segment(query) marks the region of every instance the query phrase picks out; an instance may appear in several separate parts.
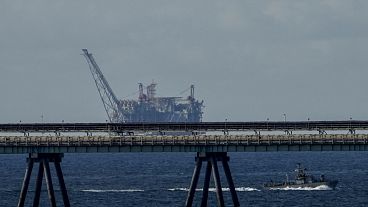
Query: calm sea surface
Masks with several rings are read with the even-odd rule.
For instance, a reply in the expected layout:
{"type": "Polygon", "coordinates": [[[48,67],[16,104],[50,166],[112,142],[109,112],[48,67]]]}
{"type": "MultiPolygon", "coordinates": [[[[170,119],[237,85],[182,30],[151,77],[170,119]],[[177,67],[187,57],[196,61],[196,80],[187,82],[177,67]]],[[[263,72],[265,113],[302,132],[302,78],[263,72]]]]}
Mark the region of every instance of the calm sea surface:
{"type": "MultiPolygon", "coordinates": [[[[237,189],[240,202],[242,206],[368,206],[368,152],[298,152],[290,153],[284,152],[282,153],[230,153],[230,166],[237,189]],[[316,176],[323,174],[328,178],[339,180],[337,189],[333,190],[322,188],[298,190],[294,189],[288,190],[266,190],[262,188],[262,184],[271,180],[285,180],[286,173],[290,174],[299,161],[316,176]]],[[[123,154],[67,154],[63,160],[62,165],[72,206],[94,206],[108,206],[112,207],[123,206],[184,206],[186,197],[194,167],[194,161],[195,153],[127,153],[123,154]]],[[[0,155],[0,206],[16,206],[26,166],[26,155],[0,155]]],[[[31,205],[36,174],[34,170],[29,193],[27,197],[27,207],[31,205]]],[[[49,206],[45,184],[42,193],[41,206],[49,206]]],[[[209,206],[215,206],[215,192],[209,192],[209,206]]],[[[54,176],[54,181],[58,202],[62,205],[57,181],[54,176]]],[[[231,206],[230,192],[224,192],[226,203],[231,206]]],[[[196,195],[195,206],[197,206],[201,195],[200,190],[196,195]]],[[[199,183],[201,189],[203,182],[203,170],[199,183]]],[[[227,186],[226,179],[222,176],[223,187],[227,186]]],[[[223,175],[222,166],[219,171],[223,175]]],[[[210,187],[214,187],[213,182],[210,187]]]]}

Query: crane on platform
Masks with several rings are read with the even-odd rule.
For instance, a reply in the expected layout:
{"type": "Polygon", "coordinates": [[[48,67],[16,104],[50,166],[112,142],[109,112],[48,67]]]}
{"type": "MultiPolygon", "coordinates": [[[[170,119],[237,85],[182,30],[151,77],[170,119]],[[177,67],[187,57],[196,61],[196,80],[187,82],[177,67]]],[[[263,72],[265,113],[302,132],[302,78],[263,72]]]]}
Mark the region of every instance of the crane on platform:
{"type": "Polygon", "coordinates": [[[116,122],[118,123],[125,122],[124,112],[119,100],[115,95],[104,76],[91,53],[89,53],[87,49],[82,49],[84,57],[86,58],[90,70],[98,90],[100,96],[107,114],[110,122],[116,122]]]}
{"type": "Polygon", "coordinates": [[[86,58],[89,68],[97,88],[110,122],[113,123],[147,122],[200,122],[202,118],[203,101],[199,101],[194,98],[194,85],[191,85],[190,90],[190,96],[186,97],[162,97],[156,96],[156,89],[157,83],[153,82],[144,88],[142,83],[139,83],[139,95],[138,100],[132,99],[118,99],[115,95],[109,84],[101,71],[92,54],[86,49],[82,49],[84,57],[86,58]],[[143,91],[146,88],[146,93],[143,91]]]}

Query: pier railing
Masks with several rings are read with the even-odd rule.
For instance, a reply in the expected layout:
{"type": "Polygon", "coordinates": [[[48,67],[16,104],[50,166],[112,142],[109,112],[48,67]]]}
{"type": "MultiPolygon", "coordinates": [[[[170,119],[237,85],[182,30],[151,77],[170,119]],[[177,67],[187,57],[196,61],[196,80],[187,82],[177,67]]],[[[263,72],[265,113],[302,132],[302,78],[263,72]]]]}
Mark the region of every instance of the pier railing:
{"type": "Polygon", "coordinates": [[[0,132],[49,132],[53,131],[64,132],[81,132],[85,131],[94,132],[119,132],[142,131],[187,131],[191,132],[196,131],[251,131],[255,130],[260,131],[264,130],[269,131],[282,131],[287,130],[291,131],[310,130],[368,130],[368,121],[348,120],[344,121],[286,121],[288,122],[272,121],[246,122],[197,122],[199,123],[186,122],[168,123],[170,122],[156,123],[145,122],[133,123],[24,123],[0,124],[0,132]]]}
{"type": "Polygon", "coordinates": [[[265,145],[293,145],[334,144],[342,145],[347,144],[368,144],[368,134],[304,134],[302,135],[204,135],[182,136],[150,136],[146,135],[138,136],[0,136],[0,146],[5,147],[24,147],[51,146],[55,147],[66,146],[77,146],[90,147],[95,146],[99,147],[106,146],[153,146],[158,145],[195,146],[203,146],[210,145],[214,146],[225,145],[244,145],[248,146],[265,145]]]}

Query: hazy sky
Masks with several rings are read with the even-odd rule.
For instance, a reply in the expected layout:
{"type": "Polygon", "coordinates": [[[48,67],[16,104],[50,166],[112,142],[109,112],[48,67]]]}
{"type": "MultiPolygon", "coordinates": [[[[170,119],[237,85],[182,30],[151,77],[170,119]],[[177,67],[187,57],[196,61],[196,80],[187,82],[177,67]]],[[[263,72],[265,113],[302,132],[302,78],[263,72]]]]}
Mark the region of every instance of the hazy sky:
{"type": "Polygon", "coordinates": [[[88,122],[105,121],[107,117],[81,50],[86,47],[92,52],[117,96],[122,98],[137,91],[138,82],[149,83],[154,80],[158,83],[158,95],[176,96],[191,84],[196,84],[196,97],[205,101],[204,121],[222,121],[226,118],[231,121],[269,120],[282,120],[285,112],[289,120],[317,120],[368,119],[368,0],[308,0],[262,1],[258,0],[220,1],[211,0],[207,1],[189,0],[184,1],[162,0],[99,1],[95,0],[65,1],[36,0],[32,1],[1,0],[0,7],[0,123],[17,122],[40,122],[42,113],[45,121],[56,122],[63,120],[71,122],[88,122]]]}

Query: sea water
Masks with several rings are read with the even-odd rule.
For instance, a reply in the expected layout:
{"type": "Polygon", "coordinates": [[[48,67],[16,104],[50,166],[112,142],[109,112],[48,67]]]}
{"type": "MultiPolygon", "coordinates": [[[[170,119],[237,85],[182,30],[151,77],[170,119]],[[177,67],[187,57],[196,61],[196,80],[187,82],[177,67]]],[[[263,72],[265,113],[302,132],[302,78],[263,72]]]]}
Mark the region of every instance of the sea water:
{"type": "MultiPolygon", "coordinates": [[[[266,152],[264,153],[229,153],[230,159],[229,163],[241,206],[368,206],[368,152],[266,152]],[[267,190],[262,188],[263,184],[271,180],[283,182],[288,174],[290,178],[297,163],[301,163],[312,174],[316,176],[324,174],[327,179],[337,179],[339,182],[335,190],[322,186],[315,188],[292,188],[276,190],[267,190]]],[[[93,207],[104,206],[114,207],[121,206],[184,206],[194,168],[194,162],[195,153],[123,153],[119,154],[65,154],[62,165],[71,205],[76,207],[89,206],[93,207]]],[[[18,199],[26,166],[26,154],[22,155],[0,155],[0,206],[17,206],[18,199]]],[[[228,207],[232,205],[231,196],[223,172],[221,163],[219,166],[225,201],[228,207]]],[[[27,195],[26,206],[31,206],[34,193],[34,187],[37,165],[35,165],[33,172],[29,191],[27,195]]],[[[199,206],[202,191],[204,167],[196,190],[194,206],[199,206]]],[[[209,195],[209,206],[216,206],[216,196],[214,184],[212,180],[209,195]]],[[[50,206],[47,195],[47,189],[44,183],[41,195],[40,206],[50,206]]],[[[55,175],[53,181],[58,206],[62,206],[62,201],[57,180],[55,175]]],[[[56,173],[50,164],[53,175],[56,173]]]]}

